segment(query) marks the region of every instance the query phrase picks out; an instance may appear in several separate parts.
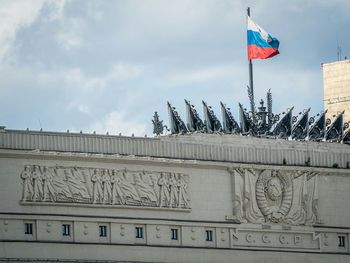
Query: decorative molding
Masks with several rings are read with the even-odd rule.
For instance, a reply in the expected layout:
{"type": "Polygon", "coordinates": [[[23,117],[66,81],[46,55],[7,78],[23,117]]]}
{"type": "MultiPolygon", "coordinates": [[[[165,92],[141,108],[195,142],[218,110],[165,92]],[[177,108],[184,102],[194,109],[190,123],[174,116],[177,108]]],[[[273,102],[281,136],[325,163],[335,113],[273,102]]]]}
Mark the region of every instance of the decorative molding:
{"type": "MultiPolygon", "coordinates": [[[[214,242],[210,243],[212,248],[221,249],[231,249],[288,252],[328,253],[339,254],[348,253],[348,236],[346,236],[344,250],[339,250],[337,237],[339,236],[339,230],[316,231],[310,227],[293,227],[293,229],[285,229],[280,227],[271,229],[262,229],[257,225],[234,225],[230,224],[222,225],[213,224],[208,225],[194,224],[189,221],[178,224],[176,226],[180,233],[178,241],[171,240],[167,231],[174,227],[174,224],[169,222],[165,224],[159,221],[145,222],[135,222],[125,219],[117,222],[109,221],[105,221],[111,230],[109,239],[105,242],[98,239],[90,238],[97,235],[96,230],[101,221],[97,220],[89,220],[88,222],[75,219],[70,220],[70,223],[78,227],[73,228],[72,232],[76,238],[69,243],[72,244],[85,244],[104,245],[102,244],[136,246],[140,245],[139,241],[134,238],[134,227],[142,225],[144,228],[144,236],[149,237],[143,240],[143,245],[150,246],[167,246],[171,247],[174,245],[179,248],[209,248],[205,241],[205,230],[210,228],[213,232],[214,242]]],[[[36,225],[33,229],[33,238],[30,242],[37,242],[39,243],[50,242],[58,244],[63,244],[69,240],[62,239],[57,231],[60,221],[55,218],[50,219],[40,219],[30,220],[36,225]],[[47,234],[43,234],[49,225],[53,230],[47,234]]],[[[0,241],[21,242],[28,242],[25,236],[18,234],[18,220],[29,221],[25,218],[17,217],[15,218],[7,219],[8,232],[1,237],[0,241]]],[[[342,235],[346,235],[346,232],[342,232],[342,235]]],[[[2,222],[5,218],[0,218],[2,222]]]]}
{"type": "Polygon", "coordinates": [[[318,213],[318,178],[319,172],[309,171],[294,171],[278,170],[230,168],[232,178],[233,200],[233,220],[243,223],[262,223],[298,225],[312,225],[321,223],[318,213]]]}
{"type": "Polygon", "coordinates": [[[336,97],[330,98],[324,100],[328,105],[330,104],[334,104],[339,103],[346,102],[350,101],[350,96],[345,96],[339,97],[340,96],[336,97]]]}
{"type": "Polygon", "coordinates": [[[182,210],[186,209],[190,209],[190,203],[188,186],[189,176],[181,173],[146,171],[135,171],[98,168],[72,167],[54,166],[54,167],[34,165],[26,165],[20,175],[22,182],[22,204],[30,203],[41,204],[61,204],[103,206],[132,207],[140,207],[151,208],[149,207],[176,209],[182,210]]]}
{"type": "Polygon", "coordinates": [[[336,163],[339,168],[346,168],[350,158],[350,146],[339,144],[278,140],[232,135],[195,134],[179,136],[166,136],[154,138],[145,138],[101,135],[44,132],[4,130],[6,132],[0,132],[0,148],[5,150],[28,151],[27,153],[37,154],[43,152],[50,153],[54,156],[70,156],[75,154],[86,155],[96,154],[104,158],[103,154],[109,156],[117,155],[156,158],[162,158],[209,161],[213,162],[252,163],[278,165],[282,165],[284,160],[290,165],[297,165],[304,166],[308,159],[310,167],[331,167],[336,163]]]}

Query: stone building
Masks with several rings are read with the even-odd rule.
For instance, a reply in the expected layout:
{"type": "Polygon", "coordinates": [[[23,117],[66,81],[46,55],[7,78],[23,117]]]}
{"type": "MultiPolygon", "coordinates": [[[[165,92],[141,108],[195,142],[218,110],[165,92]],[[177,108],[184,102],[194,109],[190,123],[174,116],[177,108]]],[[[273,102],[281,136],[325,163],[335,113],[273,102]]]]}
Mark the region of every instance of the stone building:
{"type": "Polygon", "coordinates": [[[343,117],[346,122],[350,121],[350,60],[343,60],[335,62],[322,64],[323,71],[324,93],[324,108],[328,110],[327,117],[331,119],[339,113],[345,110],[344,117],[343,117]]]}
{"type": "Polygon", "coordinates": [[[350,206],[350,147],[344,144],[312,141],[293,141],[228,134],[206,134],[198,133],[147,138],[84,134],[8,130],[1,128],[0,136],[0,260],[7,262],[223,262],[349,262],[350,206]]]}

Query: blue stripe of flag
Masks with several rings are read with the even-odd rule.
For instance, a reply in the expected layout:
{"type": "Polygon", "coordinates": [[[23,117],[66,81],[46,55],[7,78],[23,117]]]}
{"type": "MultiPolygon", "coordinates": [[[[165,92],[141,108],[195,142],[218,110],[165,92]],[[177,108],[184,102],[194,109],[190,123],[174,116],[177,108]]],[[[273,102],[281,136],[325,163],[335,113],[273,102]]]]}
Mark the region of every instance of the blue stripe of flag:
{"type": "Polygon", "coordinates": [[[270,42],[266,42],[265,39],[263,39],[260,33],[255,31],[249,30],[247,31],[248,41],[248,45],[255,45],[260,47],[273,48],[278,48],[279,46],[279,41],[275,38],[270,35],[268,36],[270,37],[272,41],[270,42]]]}

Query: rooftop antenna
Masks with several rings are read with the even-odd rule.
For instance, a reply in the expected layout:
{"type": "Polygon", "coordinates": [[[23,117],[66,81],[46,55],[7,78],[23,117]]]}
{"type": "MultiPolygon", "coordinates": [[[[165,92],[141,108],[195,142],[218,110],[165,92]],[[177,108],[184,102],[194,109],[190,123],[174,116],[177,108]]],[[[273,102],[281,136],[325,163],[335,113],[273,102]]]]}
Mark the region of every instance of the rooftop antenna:
{"type": "Polygon", "coordinates": [[[39,124],[41,131],[42,129],[42,125],[39,117],[38,120],[39,124]]]}
{"type": "Polygon", "coordinates": [[[339,62],[341,59],[341,46],[339,44],[338,37],[337,40],[337,58],[339,62]]]}

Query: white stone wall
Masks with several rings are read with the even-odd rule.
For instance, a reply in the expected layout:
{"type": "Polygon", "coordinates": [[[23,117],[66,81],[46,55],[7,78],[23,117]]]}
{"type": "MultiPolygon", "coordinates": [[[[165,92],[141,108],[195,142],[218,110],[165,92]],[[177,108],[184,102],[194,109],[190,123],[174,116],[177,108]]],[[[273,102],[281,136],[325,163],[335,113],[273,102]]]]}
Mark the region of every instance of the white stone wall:
{"type": "MultiPolygon", "coordinates": [[[[51,260],[107,260],[157,262],[231,262],[234,258],[241,262],[267,262],[271,261],[292,262],[296,260],[315,262],[349,262],[350,204],[349,187],[350,183],[349,170],[300,166],[252,164],[190,160],[180,160],[168,158],[147,158],[131,156],[105,156],[96,154],[66,153],[1,149],[0,154],[0,258],[6,258],[22,260],[34,259],[51,260]],[[188,196],[189,208],[169,207],[150,207],[139,204],[134,206],[118,204],[82,203],[75,201],[59,203],[54,200],[23,200],[24,180],[21,175],[27,165],[45,167],[89,168],[132,171],[138,171],[142,174],[153,173],[174,173],[188,175],[188,196]],[[262,207],[258,205],[256,188],[266,179],[265,188],[270,191],[269,184],[271,178],[280,178],[277,182],[283,183],[281,200],[286,200],[287,186],[293,183],[292,194],[292,201],[285,215],[282,210],[265,217],[262,207]],[[305,212],[310,216],[318,215],[314,219],[297,221],[292,218],[301,211],[305,212]],[[71,224],[71,236],[62,236],[62,224],[71,224]],[[24,223],[33,223],[33,235],[24,234],[24,223]],[[135,238],[135,227],[142,227],[144,231],[144,238],[135,238]],[[99,225],[107,226],[107,237],[99,237],[99,225]],[[178,229],[178,240],[171,240],[170,228],[178,229]],[[209,229],[213,234],[213,241],[206,241],[206,233],[209,229]],[[344,247],[339,247],[339,236],[344,237],[344,247]],[[272,172],[279,172],[276,176],[272,172]]],[[[280,155],[284,157],[285,153],[282,147],[280,155]]],[[[233,142],[223,141],[221,143],[228,144],[233,142]]]]}

